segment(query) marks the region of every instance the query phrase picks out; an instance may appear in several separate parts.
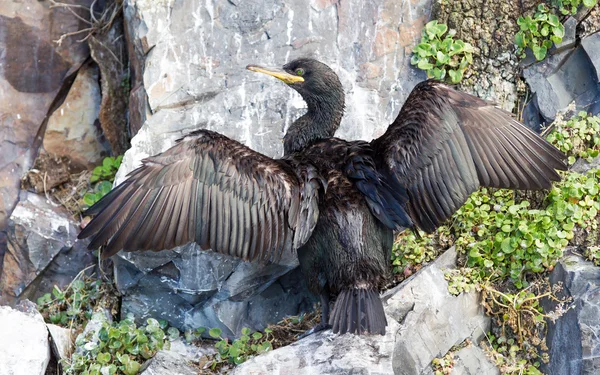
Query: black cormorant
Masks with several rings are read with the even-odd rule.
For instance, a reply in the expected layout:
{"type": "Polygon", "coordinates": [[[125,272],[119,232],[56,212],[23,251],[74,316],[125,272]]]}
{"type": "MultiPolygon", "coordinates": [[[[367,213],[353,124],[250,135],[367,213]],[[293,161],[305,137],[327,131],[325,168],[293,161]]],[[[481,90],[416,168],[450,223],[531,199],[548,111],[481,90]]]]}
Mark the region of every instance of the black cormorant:
{"type": "Polygon", "coordinates": [[[344,112],[344,92],[338,77],[328,66],[313,59],[297,59],[277,70],[251,65],[247,69],[276,77],[300,93],[308,107],[308,111],[291,125],[284,138],[285,157],[273,159],[254,151],[240,143],[210,130],[199,130],[186,135],[167,151],[144,160],[142,166],[131,172],[126,180],[88,210],[95,217],[80,233],[79,238],[91,237],[89,249],[105,245],[103,257],[112,256],[122,249],[126,251],[168,249],[194,241],[204,248],[252,261],[275,262],[286,252],[296,251],[310,290],[322,297],[322,322],[316,330],[332,325],[333,332],[384,334],[387,323],[378,291],[389,273],[394,230],[416,227],[429,233],[451,216],[465,201],[470,194],[481,186],[522,189],[547,189],[560,178],[556,170],[565,170],[564,155],[536,134],[513,119],[511,115],[490,103],[434,81],[423,81],[413,89],[396,119],[382,136],[372,141],[348,141],[333,137],[344,112]],[[333,309],[329,314],[329,296],[337,296],[333,309]]]}

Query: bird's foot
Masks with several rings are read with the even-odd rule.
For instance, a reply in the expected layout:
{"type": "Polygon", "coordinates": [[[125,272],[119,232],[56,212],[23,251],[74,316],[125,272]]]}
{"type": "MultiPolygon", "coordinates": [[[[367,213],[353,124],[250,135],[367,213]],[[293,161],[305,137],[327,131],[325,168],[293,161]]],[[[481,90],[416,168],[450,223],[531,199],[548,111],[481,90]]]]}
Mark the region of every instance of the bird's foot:
{"type": "Polygon", "coordinates": [[[332,327],[331,325],[323,322],[321,322],[309,330],[302,334],[298,337],[299,340],[304,338],[310,335],[327,329],[331,329],[332,327]]]}

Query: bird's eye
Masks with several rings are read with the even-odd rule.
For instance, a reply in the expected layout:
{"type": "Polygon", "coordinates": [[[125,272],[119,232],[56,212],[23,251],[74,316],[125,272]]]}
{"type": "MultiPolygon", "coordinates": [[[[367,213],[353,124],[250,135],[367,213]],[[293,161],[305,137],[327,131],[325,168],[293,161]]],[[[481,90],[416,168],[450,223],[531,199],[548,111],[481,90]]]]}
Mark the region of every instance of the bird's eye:
{"type": "Polygon", "coordinates": [[[296,74],[296,75],[300,76],[304,75],[304,69],[300,68],[298,68],[298,70],[297,68],[295,72],[296,74]]]}

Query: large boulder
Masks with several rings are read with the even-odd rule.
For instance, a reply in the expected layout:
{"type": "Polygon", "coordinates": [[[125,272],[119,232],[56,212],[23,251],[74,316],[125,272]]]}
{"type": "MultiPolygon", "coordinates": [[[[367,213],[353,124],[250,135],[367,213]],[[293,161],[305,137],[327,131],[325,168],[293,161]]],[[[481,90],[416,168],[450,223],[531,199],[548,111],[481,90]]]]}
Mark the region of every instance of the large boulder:
{"type": "MultiPolygon", "coordinates": [[[[551,123],[555,118],[557,113],[565,111],[569,105],[573,103],[577,110],[584,110],[595,114],[600,113],[600,87],[598,75],[598,69],[600,58],[598,49],[600,34],[596,33],[582,39],[580,45],[573,46],[574,43],[569,43],[570,48],[559,48],[542,61],[527,67],[523,71],[523,76],[534,95],[532,99],[525,108],[524,120],[527,125],[538,131],[542,125],[551,123]]],[[[573,24],[569,28],[574,29],[573,24]]],[[[575,21],[568,21],[572,24],[575,21]]]]}
{"type": "MultiPolygon", "coordinates": [[[[571,374],[581,374],[590,375],[600,373],[600,325],[599,321],[600,311],[600,268],[574,254],[570,254],[560,260],[550,276],[550,280],[553,285],[560,282],[564,288],[561,297],[572,297],[571,308],[554,322],[549,322],[547,336],[547,344],[549,348],[550,362],[544,365],[544,373],[548,375],[571,374]]],[[[555,310],[556,305],[549,301],[544,304],[545,311],[550,312],[555,310]]]]}
{"type": "Polygon", "coordinates": [[[87,241],[78,241],[76,238],[78,231],[76,224],[65,210],[50,203],[44,196],[26,192],[21,192],[21,200],[11,215],[7,231],[8,238],[7,249],[4,261],[4,266],[0,271],[0,304],[14,303],[17,299],[27,298],[34,300],[44,293],[51,291],[54,285],[64,288],[81,270],[94,263],[95,257],[86,248],[87,241]]]}
{"type": "Polygon", "coordinates": [[[48,340],[48,331],[42,317],[35,309],[31,309],[25,312],[18,311],[6,306],[0,306],[0,330],[2,337],[0,341],[0,373],[10,375],[44,375],[50,358],[50,348],[48,340]]]}
{"type": "MultiPolygon", "coordinates": [[[[430,0],[420,0],[404,5],[392,0],[332,2],[290,0],[207,2],[200,0],[184,0],[176,2],[127,0],[124,9],[135,69],[135,118],[147,118],[132,142],[132,147],[126,154],[116,180],[117,184],[146,157],[165,150],[185,133],[200,128],[215,130],[271,157],[282,156],[282,136],[289,125],[303,113],[305,105],[298,94],[277,80],[244,70],[249,63],[279,66],[297,57],[313,56],[328,64],[338,73],[345,88],[347,108],[338,136],[349,139],[371,139],[382,134],[397,114],[403,102],[415,84],[424,79],[424,74],[409,67],[410,51],[420,37],[422,27],[428,19],[430,0]],[[148,113],[140,102],[146,91],[148,113]]],[[[183,329],[200,326],[220,327],[227,336],[238,335],[244,326],[259,330],[285,316],[310,308],[312,301],[296,268],[297,260],[293,257],[265,268],[199,250],[196,246],[186,246],[160,253],[120,254],[115,257],[117,286],[123,295],[122,313],[131,312],[140,317],[152,316],[168,320],[170,324],[183,329]]]]}
{"type": "MultiPolygon", "coordinates": [[[[77,71],[90,53],[86,44],[77,42],[81,35],[66,37],[60,45],[54,42],[64,35],[89,26],[78,19],[67,9],[63,7],[50,8],[50,1],[24,0],[18,2],[10,1],[0,1],[0,67],[0,150],[0,231],[4,231],[8,219],[17,202],[21,175],[30,168],[37,154],[40,139],[35,137],[43,128],[48,116],[61,102],[65,97],[77,71]]],[[[86,6],[90,5],[94,0],[76,0],[70,2],[86,6]]],[[[0,252],[0,259],[4,248],[0,252]]]]}
{"type": "Polygon", "coordinates": [[[444,277],[444,270],[455,267],[457,252],[452,247],[431,265],[425,267],[405,282],[383,294],[384,306],[388,322],[385,336],[335,335],[328,330],[311,335],[293,344],[253,358],[236,368],[233,374],[286,374],[290,375],[329,374],[397,374],[408,375],[433,374],[432,359],[445,356],[452,348],[468,339],[474,343],[455,353],[456,365],[452,375],[484,374],[488,375],[499,374],[498,370],[486,357],[484,352],[477,345],[489,329],[491,321],[485,315],[479,301],[479,295],[474,292],[453,296],[448,291],[448,284],[444,277]]]}

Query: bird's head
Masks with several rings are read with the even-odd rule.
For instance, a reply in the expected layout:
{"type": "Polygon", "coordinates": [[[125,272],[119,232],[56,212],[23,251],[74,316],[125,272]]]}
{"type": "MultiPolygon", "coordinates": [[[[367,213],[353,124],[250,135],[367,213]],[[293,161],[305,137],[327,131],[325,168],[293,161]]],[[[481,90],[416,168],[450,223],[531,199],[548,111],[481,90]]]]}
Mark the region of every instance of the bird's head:
{"type": "Polygon", "coordinates": [[[315,99],[322,100],[332,100],[341,99],[343,104],[343,89],[340,80],[334,71],[325,64],[310,58],[299,58],[288,63],[281,68],[268,68],[256,65],[248,65],[246,69],[256,72],[267,74],[277,78],[284,82],[301,94],[304,99],[310,106],[315,99]]]}

